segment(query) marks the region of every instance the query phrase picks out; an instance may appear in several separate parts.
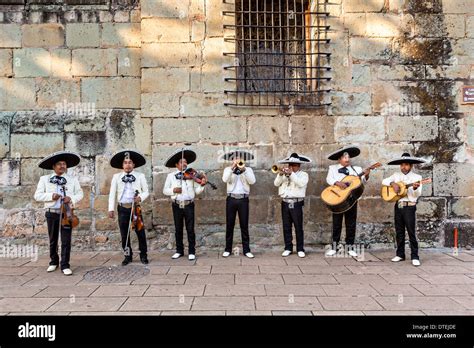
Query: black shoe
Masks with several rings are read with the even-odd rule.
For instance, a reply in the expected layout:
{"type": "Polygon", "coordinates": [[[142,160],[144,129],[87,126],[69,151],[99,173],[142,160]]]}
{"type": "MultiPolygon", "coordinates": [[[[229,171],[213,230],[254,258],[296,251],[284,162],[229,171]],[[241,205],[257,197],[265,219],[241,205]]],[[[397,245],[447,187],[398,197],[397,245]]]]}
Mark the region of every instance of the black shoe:
{"type": "Polygon", "coordinates": [[[126,266],[128,264],[132,262],[132,259],[128,257],[125,257],[123,261],[122,262],[122,266],[126,266]]]}
{"type": "Polygon", "coordinates": [[[145,257],[140,257],[141,263],[144,264],[148,264],[149,262],[147,258],[147,256],[143,256],[145,257]]]}

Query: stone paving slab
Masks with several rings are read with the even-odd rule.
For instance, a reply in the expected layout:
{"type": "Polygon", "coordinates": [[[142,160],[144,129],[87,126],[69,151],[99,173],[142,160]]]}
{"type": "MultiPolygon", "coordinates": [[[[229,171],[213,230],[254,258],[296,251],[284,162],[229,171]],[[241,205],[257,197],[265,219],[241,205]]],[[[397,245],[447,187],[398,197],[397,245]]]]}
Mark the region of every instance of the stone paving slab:
{"type": "Polygon", "coordinates": [[[223,315],[315,315],[474,315],[474,252],[462,252],[455,256],[445,250],[421,250],[422,267],[413,267],[410,262],[392,263],[393,251],[366,251],[364,261],[348,258],[326,258],[322,252],[307,252],[307,258],[300,258],[293,254],[286,258],[280,257],[280,251],[258,252],[253,260],[241,255],[232,255],[228,258],[222,258],[221,252],[198,253],[197,261],[189,261],[186,257],[176,260],[171,259],[172,252],[151,252],[149,256],[151,263],[146,266],[140,265],[137,254],[133,264],[148,268],[149,274],[136,280],[119,283],[96,283],[84,280],[84,276],[88,271],[109,265],[120,265],[123,256],[117,252],[74,252],[72,260],[73,275],[66,277],[59,270],[47,274],[46,269],[49,262],[47,256],[41,256],[35,261],[27,259],[0,259],[0,315],[223,315]]]}

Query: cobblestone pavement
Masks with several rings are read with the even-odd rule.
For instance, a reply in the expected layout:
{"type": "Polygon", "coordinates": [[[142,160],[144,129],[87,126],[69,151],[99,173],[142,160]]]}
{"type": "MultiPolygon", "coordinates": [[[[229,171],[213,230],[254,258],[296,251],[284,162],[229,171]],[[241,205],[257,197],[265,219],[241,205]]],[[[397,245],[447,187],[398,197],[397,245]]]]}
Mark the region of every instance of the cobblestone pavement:
{"type": "MultiPolygon", "coordinates": [[[[224,260],[217,251],[198,255],[197,260],[189,261],[185,258],[171,260],[171,251],[150,253],[149,273],[141,278],[122,283],[104,284],[85,280],[84,275],[89,271],[105,266],[121,265],[122,255],[117,252],[73,252],[71,263],[74,274],[68,277],[57,271],[47,274],[48,256],[42,255],[35,261],[24,258],[0,258],[0,315],[244,315],[469,315],[474,315],[474,251],[463,251],[454,256],[449,249],[421,250],[422,266],[415,268],[408,260],[397,264],[390,262],[393,251],[366,251],[364,262],[351,258],[328,258],[320,251],[308,252],[306,258],[302,259],[293,254],[286,258],[281,257],[279,252],[255,253],[256,259],[251,259],[234,255],[224,260]]],[[[130,265],[143,267],[137,259],[130,265]]]]}

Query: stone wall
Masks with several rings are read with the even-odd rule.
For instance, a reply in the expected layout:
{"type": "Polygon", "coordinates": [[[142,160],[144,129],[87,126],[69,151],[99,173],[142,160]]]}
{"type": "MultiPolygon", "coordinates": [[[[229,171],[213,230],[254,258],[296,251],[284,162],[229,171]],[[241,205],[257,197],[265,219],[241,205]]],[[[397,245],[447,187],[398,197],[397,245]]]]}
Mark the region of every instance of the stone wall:
{"type": "MultiPolygon", "coordinates": [[[[148,163],[144,169],[153,193],[145,206],[149,242],[152,248],[174,248],[171,207],[162,190],[167,171],[162,162],[171,152],[189,142],[199,155],[194,167],[208,171],[210,179],[218,184],[218,191],[206,190],[197,203],[197,241],[202,248],[223,247],[225,231],[225,187],[220,178],[225,164],[216,160],[225,148],[239,146],[255,150],[257,185],[252,188],[251,209],[251,240],[256,248],[282,247],[280,208],[270,166],[291,151],[301,152],[313,158],[305,208],[305,229],[307,245],[328,244],[331,233],[331,216],[320,200],[329,162],[325,155],[343,145],[353,143],[360,145],[363,154],[354,162],[364,167],[376,161],[383,162],[406,151],[431,161],[419,172],[433,179],[433,184],[425,186],[418,212],[418,231],[422,246],[453,246],[453,227],[459,227],[461,246],[473,245],[474,191],[472,158],[474,107],[460,104],[460,86],[474,84],[474,3],[470,0],[336,0],[330,2],[332,89],[329,108],[321,110],[284,108],[280,109],[233,108],[223,105],[228,98],[222,91],[233,88],[223,67],[233,63],[221,53],[234,49],[223,37],[234,34],[222,28],[227,19],[221,13],[233,6],[220,0],[100,0],[88,1],[68,0],[56,5],[35,4],[18,0],[0,0],[0,19],[0,145],[1,171],[0,238],[3,242],[48,244],[43,210],[32,199],[38,177],[45,173],[36,167],[37,160],[51,152],[63,149],[77,151],[83,158],[81,165],[72,171],[80,177],[86,196],[77,209],[82,223],[75,232],[74,247],[84,249],[118,249],[119,236],[115,221],[107,219],[107,202],[111,176],[115,171],[108,166],[108,157],[121,147],[135,147],[147,155],[148,163]]],[[[396,169],[385,166],[373,173],[360,204],[357,240],[373,247],[393,245],[393,206],[380,201],[379,192],[381,179],[396,169]]]]}

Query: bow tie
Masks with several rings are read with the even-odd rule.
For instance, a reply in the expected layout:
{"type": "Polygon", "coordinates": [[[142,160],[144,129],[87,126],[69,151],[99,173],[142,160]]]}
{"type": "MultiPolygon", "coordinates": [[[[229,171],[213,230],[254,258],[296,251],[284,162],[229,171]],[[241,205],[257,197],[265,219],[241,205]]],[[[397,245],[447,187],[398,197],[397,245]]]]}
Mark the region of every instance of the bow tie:
{"type": "Polygon", "coordinates": [[[343,168],[338,169],[338,172],[342,174],[349,175],[349,171],[347,167],[343,167],[343,168]]]}
{"type": "Polygon", "coordinates": [[[134,175],[130,174],[127,174],[122,177],[122,182],[127,183],[131,183],[135,181],[136,179],[134,175]]]}
{"type": "Polygon", "coordinates": [[[67,182],[66,178],[56,175],[50,178],[50,183],[58,185],[65,185],[67,182]]]}

